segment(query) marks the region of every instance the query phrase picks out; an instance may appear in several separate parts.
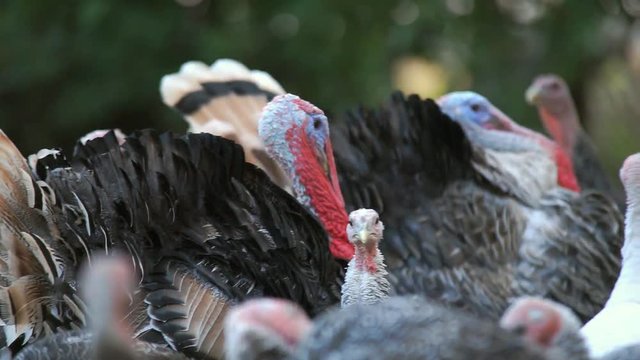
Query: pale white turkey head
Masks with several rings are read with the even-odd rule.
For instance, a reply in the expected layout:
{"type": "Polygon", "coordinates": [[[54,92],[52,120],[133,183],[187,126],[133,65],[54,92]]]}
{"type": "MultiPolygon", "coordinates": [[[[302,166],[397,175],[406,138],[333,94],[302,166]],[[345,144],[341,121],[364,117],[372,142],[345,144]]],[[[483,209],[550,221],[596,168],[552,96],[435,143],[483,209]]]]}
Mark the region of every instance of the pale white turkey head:
{"type": "Polygon", "coordinates": [[[350,213],[349,218],[349,222],[347,226],[347,234],[349,242],[357,247],[372,248],[376,248],[378,243],[382,238],[384,227],[383,223],[380,221],[378,213],[374,210],[370,209],[359,209],[350,213]]]}

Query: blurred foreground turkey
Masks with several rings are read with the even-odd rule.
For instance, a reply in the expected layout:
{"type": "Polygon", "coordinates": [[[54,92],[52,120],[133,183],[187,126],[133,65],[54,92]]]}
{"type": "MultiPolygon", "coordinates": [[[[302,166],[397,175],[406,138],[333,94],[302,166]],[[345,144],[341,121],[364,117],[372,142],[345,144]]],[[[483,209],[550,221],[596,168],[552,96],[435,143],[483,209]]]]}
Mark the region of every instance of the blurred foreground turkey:
{"type": "Polygon", "coordinates": [[[147,359],[186,360],[187,357],[166,347],[135,340],[128,325],[120,322],[126,315],[129,310],[130,297],[137,282],[134,277],[134,273],[130,267],[130,262],[124,257],[115,256],[94,259],[93,263],[85,269],[85,273],[80,275],[80,281],[86,303],[89,328],[80,330],[59,332],[41,339],[30,345],[17,355],[14,360],[66,359],[70,360],[93,359],[147,359]]]}

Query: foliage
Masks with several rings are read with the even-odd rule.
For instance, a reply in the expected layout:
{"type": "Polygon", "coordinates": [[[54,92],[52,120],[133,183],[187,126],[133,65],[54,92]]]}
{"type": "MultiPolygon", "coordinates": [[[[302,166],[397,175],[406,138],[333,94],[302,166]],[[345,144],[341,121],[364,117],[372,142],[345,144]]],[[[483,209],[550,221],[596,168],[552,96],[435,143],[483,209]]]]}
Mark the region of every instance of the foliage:
{"type": "Polygon", "coordinates": [[[580,99],[590,74],[607,57],[622,53],[625,32],[632,20],[615,1],[551,0],[453,0],[356,2],[352,1],[168,0],[139,2],[118,0],[20,1],[6,1],[0,3],[0,125],[25,153],[52,146],[70,147],[79,136],[93,129],[119,127],[126,131],[147,127],[180,130],[187,128],[180,117],[160,103],[158,87],[161,76],[176,71],[183,62],[194,59],[209,63],[220,57],[236,58],[249,66],[270,72],[288,89],[333,112],[361,103],[374,104],[382,100],[393,88],[391,70],[395,60],[404,55],[416,55],[441,64],[447,72],[447,89],[470,87],[490,98],[515,119],[538,127],[536,114],[523,100],[524,90],[536,73],[553,71],[566,77],[580,99]],[[515,3],[537,9],[537,16],[523,20],[526,8],[513,8],[515,3]]]}

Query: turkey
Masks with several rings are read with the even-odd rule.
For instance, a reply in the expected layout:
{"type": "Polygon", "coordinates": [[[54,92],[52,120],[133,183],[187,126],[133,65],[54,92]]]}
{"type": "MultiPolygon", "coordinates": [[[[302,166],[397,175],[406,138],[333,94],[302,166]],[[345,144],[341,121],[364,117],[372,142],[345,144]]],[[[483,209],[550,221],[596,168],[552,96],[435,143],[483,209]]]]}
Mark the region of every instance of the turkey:
{"type": "Polygon", "coordinates": [[[526,98],[529,103],[537,107],[541,121],[547,131],[564,151],[570,156],[577,178],[582,189],[592,189],[600,191],[611,196],[620,203],[624,203],[623,199],[618,199],[618,193],[614,189],[597,156],[597,149],[581,126],[577,111],[568,86],[564,80],[556,75],[549,74],[537,76],[526,92],[526,98]]]}
{"type": "Polygon", "coordinates": [[[225,325],[225,335],[231,337],[226,342],[228,360],[253,359],[355,359],[422,359],[445,360],[490,359],[559,359],[565,358],[548,356],[543,350],[530,346],[517,335],[502,329],[494,323],[477,319],[459,310],[450,309],[413,295],[413,297],[393,297],[376,304],[354,304],[345,309],[333,309],[311,321],[294,303],[277,299],[261,299],[249,301],[232,310],[225,325]]]}
{"type": "Polygon", "coordinates": [[[74,158],[67,163],[59,152],[49,152],[37,161],[36,173],[46,176],[41,179],[31,174],[23,157],[4,133],[0,133],[0,252],[0,303],[2,326],[6,341],[15,350],[34,340],[62,330],[74,330],[86,325],[86,309],[78,293],[76,272],[80,264],[102,254],[125,253],[140,281],[126,319],[137,339],[162,344],[196,358],[221,358],[223,345],[222,320],[231,306],[243,299],[264,296],[284,297],[298,303],[312,316],[340,301],[343,270],[329,252],[327,235],[315,218],[257,168],[245,162],[242,148],[227,140],[207,134],[175,135],[144,131],[128,137],[121,146],[113,133],[78,146],[74,158]]]}
{"type": "Polygon", "coordinates": [[[349,222],[347,226],[347,235],[350,242],[354,244],[355,252],[354,256],[348,265],[343,286],[341,303],[343,307],[352,304],[376,304],[389,295],[390,284],[387,278],[388,274],[383,255],[380,251],[378,246],[383,237],[384,226],[375,210],[369,209],[359,209],[349,213],[349,222]]]}
{"type": "Polygon", "coordinates": [[[538,185],[536,193],[529,197],[520,208],[527,220],[522,233],[522,243],[519,250],[518,285],[528,287],[523,294],[534,295],[555,300],[570,307],[584,321],[591,319],[605,303],[617,278],[620,267],[620,249],[623,237],[622,217],[614,202],[604,194],[588,190],[578,193],[572,187],[571,164],[563,161],[562,150],[543,136],[519,126],[482,96],[471,92],[459,92],[447,95],[439,100],[444,112],[449,114],[467,129],[478,127],[492,133],[493,138],[478,139],[469,134],[471,141],[503,161],[503,168],[510,168],[513,175],[522,184],[530,177],[539,177],[525,186],[529,189],[533,189],[538,185]],[[509,136],[522,135],[531,139],[542,147],[543,153],[522,149],[522,140],[495,141],[497,136],[509,136]],[[539,159],[536,166],[531,164],[535,153],[554,157],[558,170],[557,177],[555,171],[543,171],[539,159]],[[554,178],[561,187],[549,186],[554,178]],[[521,159],[514,158],[519,153],[521,159]],[[548,180],[541,180],[545,175],[548,180]]]}
{"type": "Polygon", "coordinates": [[[126,325],[118,321],[126,316],[131,294],[137,282],[134,278],[130,263],[127,258],[115,256],[95,259],[90,269],[84,269],[87,273],[81,276],[81,286],[88,309],[88,314],[89,329],[57,333],[44,338],[23,349],[14,359],[18,360],[83,359],[163,359],[187,360],[186,356],[164,347],[133,340],[132,335],[126,325]]]}
{"type": "Polygon", "coordinates": [[[624,186],[627,196],[625,239],[622,249],[622,268],[610,296],[603,309],[581,329],[581,333],[586,339],[592,357],[601,357],[625,347],[633,345],[640,345],[640,282],[640,210],[637,205],[640,200],[640,154],[635,154],[626,159],[620,171],[620,177],[624,186]]]}
{"type": "Polygon", "coordinates": [[[575,314],[567,307],[559,303],[544,299],[533,297],[520,297],[515,300],[503,315],[500,321],[500,327],[521,334],[526,340],[544,350],[548,356],[560,359],[585,360],[589,359],[588,353],[585,342],[579,332],[582,324],[575,314]]]}
{"type": "MultiPolygon", "coordinates": [[[[225,321],[225,353],[228,359],[284,359],[290,357],[298,344],[311,327],[311,321],[298,304],[282,299],[249,300],[230,312],[225,321]]],[[[376,304],[386,300],[389,290],[389,285],[383,257],[378,248],[378,243],[381,239],[384,227],[377,213],[370,209],[360,209],[350,213],[347,231],[350,240],[356,248],[354,258],[349,262],[342,290],[342,307],[357,304],[376,304]]]]}
{"type": "Polygon", "coordinates": [[[557,180],[548,179],[546,187],[553,187],[557,185],[573,191],[580,190],[570,159],[566,152],[556,144],[543,135],[517,124],[501,111],[490,103],[485,97],[470,91],[460,91],[447,94],[438,99],[438,104],[442,107],[444,112],[454,120],[467,123],[471,122],[489,130],[499,130],[503,132],[508,132],[520,136],[507,139],[495,139],[500,133],[492,133],[494,138],[486,136],[475,140],[481,145],[490,151],[506,152],[511,155],[514,151],[527,153],[517,162],[510,161],[509,165],[517,168],[518,175],[528,171],[527,177],[531,176],[531,171],[541,174],[557,174],[557,180]],[[523,148],[521,144],[515,144],[516,140],[524,137],[539,145],[538,151],[528,148],[523,148]],[[539,155],[534,155],[541,150],[548,155],[543,157],[548,161],[553,158],[555,165],[553,170],[548,165],[543,165],[542,160],[539,155]],[[535,159],[538,164],[527,164],[535,159]]]}
{"type": "Polygon", "coordinates": [[[263,169],[276,184],[290,191],[290,182],[280,168],[266,153],[257,132],[257,125],[263,106],[276,95],[285,93],[281,85],[266,72],[255,70],[250,70],[242,64],[232,59],[219,59],[210,66],[200,62],[192,61],[183,64],[177,73],[166,75],[161,80],[160,91],[164,103],[182,114],[189,125],[189,132],[205,132],[225,137],[242,145],[247,161],[256,165],[263,169]]]}

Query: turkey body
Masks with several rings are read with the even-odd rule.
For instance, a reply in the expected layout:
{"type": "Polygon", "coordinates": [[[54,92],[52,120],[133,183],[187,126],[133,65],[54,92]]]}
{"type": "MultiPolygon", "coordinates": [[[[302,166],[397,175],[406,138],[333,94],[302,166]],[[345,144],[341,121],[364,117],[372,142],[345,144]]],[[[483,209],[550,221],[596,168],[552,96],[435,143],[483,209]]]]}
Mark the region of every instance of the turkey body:
{"type": "Polygon", "coordinates": [[[15,281],[3,291],[2,303],[23,310],[3,315],[5,323],[21,325],[5,327],[8,342],[14,345],[60,330],[78,328],[84,324],[83,301],[76,295],[75,268],[99,254],[125,253],[142,281],[134,296],[126,320],[134,329],[136,339],[163,344],[197,358],[218,358],[222,356],[222,321],[230,306],[246,298],[268,295],[292,299],[313,315],[339,301],[343,271],[329,253],[327,237],[320,224],[286,192],[273,184],[263,172],[244,161],[242,148],[230,141],[207,134],[181,136],[144,131],[130,136],[121,147],[113,133],[79,146],[73,159],[64,166],[59,154],[38,159],[35,178],[30,177],[18,151],[3,134],[3,174],[15,191],[3,191],[3,210],[13,207],[26,214],[42,214],[36,207],[43,207],[48,210],[34,222],[19,221],[3,212],[2,227],[5,249],[24,244],[25,233],[45,245],[45,252],[28,244],[7,253],[24,261],[21,268],[9,269],[2,275],[15,281]],[[20,201],[15,193],[36,194],[37,201],[20,201]],[[60,298],[65,301],[49,302],[48,298],[60,298]]]}
{"type": "Polygon", "coordinates": [[[356,304],[340,311],[331,311],[315,320],[312,329],[298,347],[295,358],[300,359],[422,359],[445,360],[480,359],[550,359],[541,351],[528,347],[522,339],[488,321],[483,321],[457,310],[449,309],[417,297],[392,297],[377,305],[368,305],[356,304]]]}

